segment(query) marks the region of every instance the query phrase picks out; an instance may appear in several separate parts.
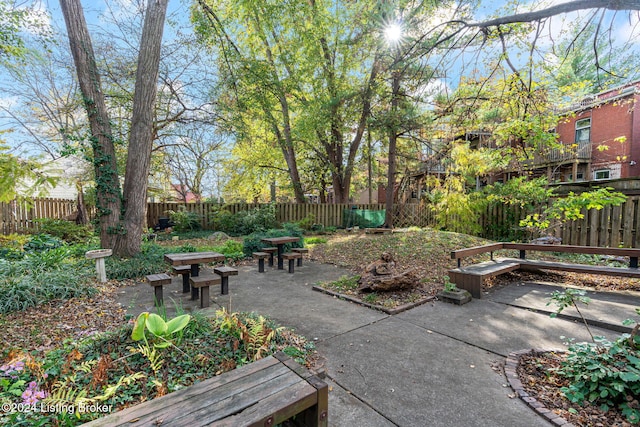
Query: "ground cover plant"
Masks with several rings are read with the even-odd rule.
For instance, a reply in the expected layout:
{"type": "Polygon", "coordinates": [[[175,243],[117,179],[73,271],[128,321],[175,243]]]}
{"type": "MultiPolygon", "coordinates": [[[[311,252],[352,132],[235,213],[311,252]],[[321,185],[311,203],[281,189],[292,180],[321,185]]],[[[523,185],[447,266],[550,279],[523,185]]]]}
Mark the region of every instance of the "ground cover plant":
{"type": "Polygon", "coordinates": [[[99,410],[86,413],[70,411],[16,411],[0,413],[0,425],[77,425],[102,415],[103,410],[115,411],[171,392],[261,358],[280,350],[292,355],[304,364],[314,352],[314,345],[278,326],[268,319],[252,313],[228,313],[220,310],[215,317],[180,315],[173,319],[163,319],[160,315],[144,313],[134,322],[84,340],[68,342],[63,346],[36,356],[20,351],[13,351],[6,356],[0,371],[0,402],[16,409],[34,405],[38,407],[81,408],[90,406],[99,410]],[[159,322],[164,323],[164,329],[158,326],[159,322]]]}

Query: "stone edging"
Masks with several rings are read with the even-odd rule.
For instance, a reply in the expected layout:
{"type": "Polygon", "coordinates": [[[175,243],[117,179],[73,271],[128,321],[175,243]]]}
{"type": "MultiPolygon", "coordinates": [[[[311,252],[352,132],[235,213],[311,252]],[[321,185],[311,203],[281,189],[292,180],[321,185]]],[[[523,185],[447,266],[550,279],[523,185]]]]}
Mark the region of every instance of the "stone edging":
{"type": "Polygon", "coordinates": [[[311,288],[315,291],[321,292],[338,298],[364,306],[373,309],[378,310],[390,315],[394,315],[418,306],[434,300],[435,296],[428,296],[421,300],[394,308],[391,309],[386,307],[367,303],[359,299],[342,294],[318,286],[314,286],[311,288]]]}
{"type": "Polygon", "coordinates": [[[515,392],[519,398],[540,415],[556,426],[569,427],[573,427],[574,425],[562,417],[553,412],[536,399],[528,394],[524,388],[519,378],[517,371],[517,367],[521,356],[527,354],[534,352],[545,352],[545,350],[527,349],[510,353],[506,359],[504,370],[508,382],[510,386],[515,392]]]}

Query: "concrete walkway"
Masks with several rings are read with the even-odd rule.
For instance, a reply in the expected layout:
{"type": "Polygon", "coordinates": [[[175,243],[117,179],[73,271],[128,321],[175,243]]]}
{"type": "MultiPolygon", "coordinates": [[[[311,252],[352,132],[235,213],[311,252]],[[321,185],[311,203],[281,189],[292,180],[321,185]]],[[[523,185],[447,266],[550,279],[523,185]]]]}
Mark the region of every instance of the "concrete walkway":
{"type": "MultiPolygon", "coordinates": [[[[219,289],[212,289],[212,307],[206,310],[209,314],[222,307],[236,311],[254,311],[268,316],[314,341],[323,359],[330,390],[329,398],[330,426],[495,426],[526,427],[551,425],[513,395],[501,368],[509,352],[525,349],[565,349],[562,336],[585,340],[589,337],[583,324],[572,317],[553,319],[547,314],[554,309],[546,306],[548,294],[556,288],[548,284],[513,284],[462,307],[435,301],[392,316],[313,291],[311,287],[319,281],[330,281],[351,273],[344,269],[305,261],[293,274],[267,267],[267,273],[257,273],[257,266],[241,266],[239,275],[230,278],[230,295],[219,296],[219,289]]],[[[640,307],[640,293],[590,293],[593,301],[583,312],[600,326],[592,329],[594,334],[612,337],[619,333],[612,330],[634,314],[634,307],[640,307]]],[[[153,289],[144,283],[123,289],[120,301],[133,315],[152,308],[153,289]]],[[[186,312],[198,309],[182,292],[179,276],[165,293],[169,314],[177,303],[186,312]]]]}

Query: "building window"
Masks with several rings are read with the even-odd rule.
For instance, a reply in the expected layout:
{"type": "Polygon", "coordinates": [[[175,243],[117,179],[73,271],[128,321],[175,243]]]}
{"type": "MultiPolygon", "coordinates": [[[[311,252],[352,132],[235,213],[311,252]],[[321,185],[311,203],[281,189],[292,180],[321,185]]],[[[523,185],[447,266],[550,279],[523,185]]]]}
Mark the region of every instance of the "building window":
{"type": "Polygon", "coordinates": [[[576,126],[575,141],[576,143],[585,142],[590,142],[590,133],[591,121],[590,117],[585,119],[577,120],[575,126],[576,126]]]}
{"type": "Polygon", "coordinates": [[[609,179],[610,177],[610,170],[606,169],[608,170],[598,170],[594,171],[594,179],[597,180],[602,180],[609,179]]]}

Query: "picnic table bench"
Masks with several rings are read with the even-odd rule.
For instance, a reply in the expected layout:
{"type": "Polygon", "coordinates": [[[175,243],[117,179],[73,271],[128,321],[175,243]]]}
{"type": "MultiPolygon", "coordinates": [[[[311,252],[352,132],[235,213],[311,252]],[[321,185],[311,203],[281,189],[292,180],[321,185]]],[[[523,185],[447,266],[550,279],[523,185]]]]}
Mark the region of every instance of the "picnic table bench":
{"type": "Polygon", "coordinates": [[[274,426],[295,416],[296,425],[313,426],[328,426],[328,385],[283,353],[279,352],[273,355],[185,388],[92,421],[83,425],[88,427],[109,426],[128,426],[132,427],[161,425],[175,427],[223,426],[274,426]]]}
{"type": "Polygon", "coordinates": [[[640,269],[638,269],[638,259],[640,255],[640,249],[628,248],[610,248],[586,246],[505,243],[496,243],[452,251],[451,258],[457,260],[457,268],[448,271],[450,280],[459,288],[469,291],[474,298],[482,298],[481,288],[485,279],[520,269],[529,271],[550,270],[640,278],[640,269]],[[629,267],[610,267],[526,259],[527,251],[538,251],[603,255],[629,258],[629,267]],[[462,267],[462,259],[483,253],[491,253],[491,260],[462,267]],[[519,258],[500,258],[494,259],[493,253],[500,250],[519,250],[519,258]]]}

